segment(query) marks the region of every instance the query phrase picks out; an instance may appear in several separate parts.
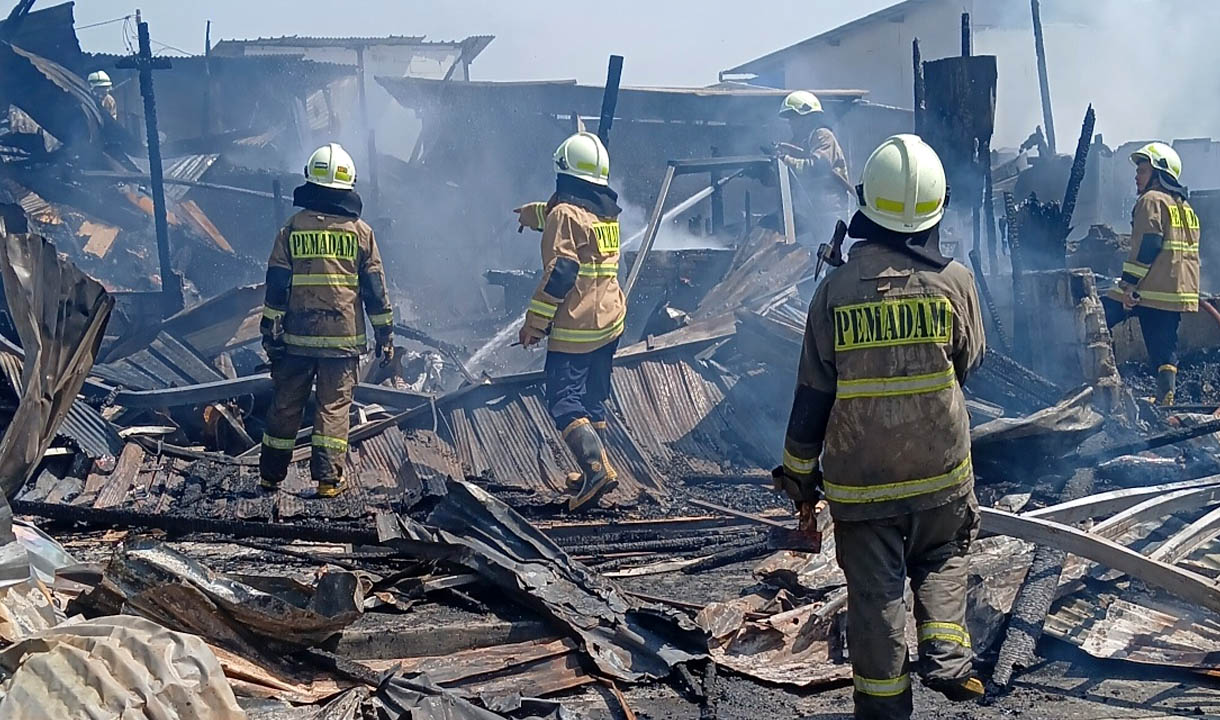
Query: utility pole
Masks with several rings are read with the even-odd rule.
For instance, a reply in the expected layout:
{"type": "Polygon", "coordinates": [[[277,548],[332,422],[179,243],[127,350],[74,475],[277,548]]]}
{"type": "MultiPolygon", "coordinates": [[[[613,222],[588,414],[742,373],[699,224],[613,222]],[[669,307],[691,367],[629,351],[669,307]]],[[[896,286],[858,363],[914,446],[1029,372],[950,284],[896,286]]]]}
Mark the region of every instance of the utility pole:
{"type": "Polygon", "coordinates": [[[1041,98],[1048,149],[1053,157],[1056,153],[1056,138],[1053,117],[1044,42],[1043,29],[1040,14],[1040,5],[1039,0],[1031,0],[1031,11],[1034,33],[1036,56],[1040,87],[1041,98]]]}
{"type": "Polygon", "coordinates": [[[137,55],[121,59],[115,66],[122,69],[137,69],[145,116],[154,219],[160,269],[163,301],[162,308],[163,318],[183,309],[184,303],[181,281],[172,269],[169,245],[166,204],[152,71],[156,69],[168,69],[172,65],[167,58],[152,57],[148,24],[142,20],[140,10],[136,10],[139,50],[137,55]]]}

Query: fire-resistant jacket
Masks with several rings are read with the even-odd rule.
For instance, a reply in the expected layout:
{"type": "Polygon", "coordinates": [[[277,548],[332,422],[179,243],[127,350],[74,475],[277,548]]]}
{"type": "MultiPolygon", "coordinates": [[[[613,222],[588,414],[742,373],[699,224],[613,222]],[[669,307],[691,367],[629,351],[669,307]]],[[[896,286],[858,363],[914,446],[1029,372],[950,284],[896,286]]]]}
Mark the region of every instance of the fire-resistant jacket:
{"type": "Polygon", "coordinates": [[[814,130],[804,145],[805,152],[798,156],[788,158],[787,163],[798,176],[805,191],[817,197],[819,202],[825,199],[832,199],[836,201],[847,198],[850,187],[846,158],[833,132],[824,126],[814,130]]]}
{"type": "Polygon", "coordinates": [[[854,244],[849,261],[823,280],[810,305],[799,369],[797,389],[785,444],[784,463],[790,473],[808,475],[816,469],[820,454],[824,489],[833,517],[846,521],[891,517],[935,507],[969,494],[973,487],[968,416],[961,384],[984,355],[984,331],[972,273],[956,261],[938,272],[887,245],[866,241],[854,244]]]}
{"type": "Polygon", "coordinates": [[[1111,297],[1121,300],[1126,291],[1133,288],[1138,295],[1138,305],[1161,310],[1181,312],[1194,312],[1198,311],[1200,279],[1199,241],[1200,237],[1200,221],[1188,202],[1158,189],[1149,189],[1140,196],[1134,208],[1130,255],[1125,263],[1119,285],[1110,290],[1111,297]]]}
{"type": "Polygon", "coordinates": [[[587,210],[572,204],[559,202],[547,211],[541,243],[543,274],[527,310],[525,322],[528,326],[544,332],[549,328],[548,351],[588,354],[622,335],[627,305],[617,279],[620,237],[618,220],[601,218],[587,210]]]}
{"type": "Polygon", "coordinates": [[[282,340],[287,353],[318,357],[348,357],[361,355],[367,350],[365,312],[375,328],[393,324],[393,311],[388,299],[382,263],[371,226],[359,219],[303,210],[296,213],[280,231],[275,239],[268,265],[264,311],[261,326],[263,333],[282,340]]]}

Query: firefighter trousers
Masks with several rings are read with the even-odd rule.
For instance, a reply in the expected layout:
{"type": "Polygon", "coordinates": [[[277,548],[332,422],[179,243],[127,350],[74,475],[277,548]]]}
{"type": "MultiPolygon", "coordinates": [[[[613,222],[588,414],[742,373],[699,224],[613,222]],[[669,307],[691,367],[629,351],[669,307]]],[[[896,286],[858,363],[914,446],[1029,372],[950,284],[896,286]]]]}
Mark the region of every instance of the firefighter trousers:
{"type": "Polygon", "coordinates": [[[973,655],[965,620],[968,571],[967,551],[978,531],[980,514],[973,494],[929,510],[884,519],[834,523],[837,559],[848,581],[848,647],[853,670],[855,715],[856,720],[906,720],[913,712],[906,631],[908,609],[905,602],[905,587],[908,577],[913,591],[919,654],[918,672],[925,681],[954,681],[971,676],[973,655]]]}
{"type": "Polygon", "coordinates": [[[1127,312],[1120,302],[1108,297],[1103,297],[1102,302],[1108,326],[1112,328],[1133,315],[1139,320],[1141,332],[1148,353],[1151,366],[1154,371],[1165,365],[1178,366],[1178,349],[1179,327],[1182,313],[1139,306],[1127,312]]]}
{"type": "Polygon", "coordinates": [[[545,393],[548,412],[561,432],[578,419],[587,418],[596,426],[604,422],[606,417],[604,404],[611,392],[611,376],[613,360],[618,344],[618,338],[590,353],[568,353],[548,351],[545,363],[545,393]]]}
{"type": "Polygon", "coordinates": [[[286,477],[304,410],[316,380],[316,408],[311,439],[311,477],[317,482],[333,482],[342,477],[344,459],[348,448],[349,410],[357,380],[358,358],[323,358],[288,355],[275,362],[271,373],[274,386],[274,397],[267,417],[260,457],[260,473],[262,477],[278,483],[286,477]]]}

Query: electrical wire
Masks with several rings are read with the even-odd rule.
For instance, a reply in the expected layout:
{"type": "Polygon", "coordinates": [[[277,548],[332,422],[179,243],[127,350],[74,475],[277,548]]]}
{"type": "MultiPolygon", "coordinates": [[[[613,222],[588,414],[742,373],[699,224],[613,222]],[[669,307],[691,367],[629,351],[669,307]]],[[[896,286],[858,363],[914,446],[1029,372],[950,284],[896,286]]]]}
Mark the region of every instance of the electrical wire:
{"type": "Polygon", "coordinates": [[[126,21],[134,16],[129,14],[124,16],[94,23],[85,25],[80,25],[74,26],[74,30],[80,30],[93,28],[110,24],[115,22],[126,21]]]}
{"type": "Polygon", "coordinates": [[[188,51],[183,50],[174,46],[155,40],[150,40],[150,42],[162,48],[175,51],[180,53],[186,56],[190,56],[193,54],[188,51]]]}

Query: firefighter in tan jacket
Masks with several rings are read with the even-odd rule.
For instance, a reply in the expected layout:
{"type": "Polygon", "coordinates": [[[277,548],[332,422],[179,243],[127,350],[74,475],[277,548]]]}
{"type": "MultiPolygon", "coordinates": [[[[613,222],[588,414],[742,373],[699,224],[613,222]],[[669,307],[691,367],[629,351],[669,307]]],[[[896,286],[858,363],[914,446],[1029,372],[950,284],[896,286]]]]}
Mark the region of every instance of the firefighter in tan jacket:
{"type": "Polygon", "coordinates": [[[260,458],[261,486],[274,491],[287,475],[305,405],[316,382],[316,412],[313,420],[311,474],[321,497],[333,497],[344,489],[343,468],[348,445],[349,411],[356,382],[359,359],[367,350],[365,313],[374,328],[377,354],[386,366],[393,358],[392,330],[393,312],[389,302],[381,259],[372,228],[360,218],[363,203],[354,189],[356,171],[350,156],[335,142],[315,150],[305,168],[305,183],[294,191],[294,205],[302,207],[277,234],[269,260],[262,323],[263,346],[271,363],[275,397],[267,417],[260,458]]]}
{"type": "Polygon", "coordinates": [[[935,152],[915,135],[897,135],[887,140],[870,156],[857,191],[861,209],[851,220],[849,235],[858,239],[847,262],[822,281],[811,303],[785,445],[782,485],[800,506],[826,499],[834,520],[835,546],[848,586],[848,643],[853,669],[856,719],[910,719],[912,700],[905,629],[908,611],[903,598],[908,577],[912,586],[920,661],[917,667],[924,684],[957,701],[980,697],[984,689],[973,673],[970,639],[965,621],[968,550],[978,531],[979,515],[973,488],[969,426],[962,385],[984,353],[983,326],[972,273],[939,253],[938,227],[948,198],[945,172],[935,152]]]}
{"type": "Polygon", "coordinates": [[[1136,167],[1137,202],[1134,208],[1130,255],[1123,265],[1120,282],[1103,299],[1108,324],[1112,327],[1133,315],[1138,318],[1151,363],[1157,373],[1157,404],[1173,405],[1176,386],[1178,331],[1182,313],[1198,312],[1200,280],[1200,221],[1187,200],[1188,191],[1180,182],[1182,166],[1179,155],[1165,143],[1153,142],[1136,151],[1130,156],[1136,167]]]}
{"type": "Polygon", "coordinates": [[[117,120],[117,105],[112,93],[113,82],[106,71],[98,70],[89,74],[88,81],[92,91],[102,109],[114,120],[117,120]]]}
{"type": "Polygon", "coordinates": [[[527,348],[547,338],[545,372],[546,402],[549,413],[580,467],[580,484],[568,501],[572,511],[594,501],[615,484],[616,473],[609,463],[605,448],[606,412],[604,404],[609,397],[612,362],[625,321],[626,302],[618,282],[619,234],[617,195],[608,185],[609,161],[607,150],[595,134],[583,132],[568,137],[553,154],[557,176],[556,191],[547,203],[531,203],[516,209],[522,226],[541,229],[542,274],[519,333],[519,341],[527,348]]]}
{"type": "Polygon", "coordinates": [[[822,239],[829,237],[835,222],[846,214],[852,191],[846,158],[833,131],[827,126],[825,113],[819,99],[811,92],[801,90],[792,92],[783,100],[779,115],[789,122],[794,142],[778,144],[778,151],[785,164],[791,168],[797,180],[796,192],[806,197],[811,210],[814,237],[822,239]]]}

